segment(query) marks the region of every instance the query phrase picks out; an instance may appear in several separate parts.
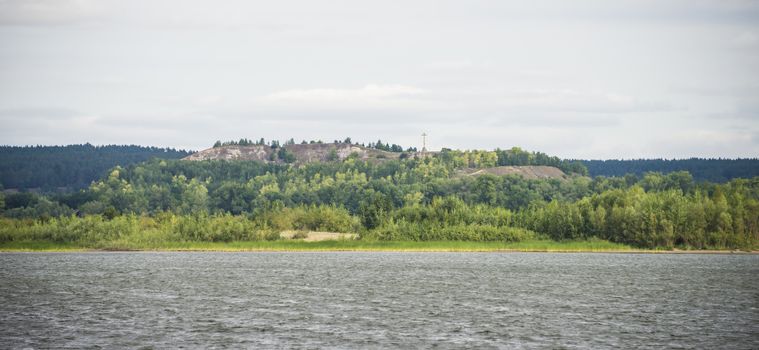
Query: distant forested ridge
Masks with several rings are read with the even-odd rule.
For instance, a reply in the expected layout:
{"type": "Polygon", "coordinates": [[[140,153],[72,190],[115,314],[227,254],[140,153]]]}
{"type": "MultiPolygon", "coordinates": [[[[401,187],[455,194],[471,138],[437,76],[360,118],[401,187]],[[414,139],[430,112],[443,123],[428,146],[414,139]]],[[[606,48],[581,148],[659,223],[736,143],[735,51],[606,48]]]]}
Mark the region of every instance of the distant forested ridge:
{"type": "Polygon", "coordinates": [[[95,146],[88,143],[79,145],[55,146],[0,146],[0,183],[5,189],[14,188],[24,189],[33,188],[53,189],[58,187],[81,188],[89,186],[91,182],[100,178],[107,174],[108,170],[118,165],[125,166],[145,161],[153,158],[176,159],[188,156],[190,152],[168,148],[146,147],[134,145],[117,145],[95,146]]]}
{"type": "MultiPolygon", "coordinates": [[[[756,249],[759,245],[759,177],[739,178],[723,183],[696,180],[688,171],[648,172],[640,176],[590,177],[583,163],[514,148],[507,150],[449,150],[419,153],[402,152],[397,158],[363,159],[354,156],[306,163],[216,159],[200,160],[153,159],[128,165],[123,151],[112,157],[117,164],[84,189],[57,193],[0,193],[0,243],[41,241],[78,244],[88,247],[113,247],[123,243],[276,240],[285,231],[318,231],[357,233],[360,239],[386,241],[524,241],[533,239],[572,240],[598,239],[645,248],[728,249],[756,249]],[[557,166],[567,174],[559,178],[527,178],[513,174],[500,175],[483,172],[497,166],[557,166]]],[[[14,161],[32,174],[37,169],[51,184],[54,178],[68,176],[65,169],[92,168],[93,145],[75,146],[91,150],[79,153],[50,148],[45,157],[33,158],[35,147],[10,149],[16,158],[1,163],[4,169],[13,169],[14,161]],[[55,164],[57,150],[68,160],[67,167],[55,164]]],[[[146,158],[182,157],[187,152],[126,146],[146,158]]]]}
{"type": "Polygon", "coordinates": [[[751,178],[759,175],[759,158],[733,159],[714,159],[692,158],[690,159],[648,159],[626,160],[584,160],[580,161],[587,167],[591,176],[624,176],[628,174],[642,175],[648,172],[654,172],[669,173],[679,171],[688,171],[696,181],[704,181],[724,183],[736,178],[751,178]]]}
{"type": "Polygon", "coordinates": [[[471,176],[462,175],[456,170],[478,157],[477,164],[493,164],[494,158],[483,163],[479,153],[450,151],[426,157],[370,162],[349,158],[343,161],[309,163],[300,165],[226,160],[193,161],[156,159],[126,167],[116,167],[86,190],[47,196],[31,193],[0,194],[0,242],[25,241],[76,242],[94,247],[111,242],[167,242],[224,241],[278,239],[280,232],[291,230],[342,232],[357,232],[361,239],[403,241],[520,241],[538,238],[558,240],[601,239],[648,248],[662,247],[754,249],[759,241],[759,178],[733,180],[725,184],[696,183],[687,172],[647,173],[641,179],[633,176],[592,179],[576,174],[564,179],[528,179],[515,175],[498,176],[490,174],[471,176]]]}

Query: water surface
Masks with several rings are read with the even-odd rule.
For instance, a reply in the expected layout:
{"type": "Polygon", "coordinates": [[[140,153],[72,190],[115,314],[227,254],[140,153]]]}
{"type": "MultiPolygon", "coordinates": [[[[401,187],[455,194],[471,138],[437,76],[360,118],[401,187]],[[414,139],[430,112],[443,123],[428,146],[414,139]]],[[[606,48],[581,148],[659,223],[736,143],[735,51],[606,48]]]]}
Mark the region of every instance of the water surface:
{"type": "Polygon", "coordinates": [[[195,348],[222,347],[241,348],[494,348],[694,348],[759,349],[759,255],[550,254],[526,253],[154,253],[0,253],[0,348],[51,348],[116,347],[195,348]]]}

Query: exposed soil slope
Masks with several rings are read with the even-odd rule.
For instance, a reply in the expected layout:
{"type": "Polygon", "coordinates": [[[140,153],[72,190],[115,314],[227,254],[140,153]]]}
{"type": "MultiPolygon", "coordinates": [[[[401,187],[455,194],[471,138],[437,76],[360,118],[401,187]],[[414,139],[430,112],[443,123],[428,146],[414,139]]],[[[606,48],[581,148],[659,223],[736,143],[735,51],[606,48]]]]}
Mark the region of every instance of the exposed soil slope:
{"type": "Polygon", "coordinates": [[[311,231],[300,233],[305,237],[298,237],[299,232],[295,231],[285,231],[280,233],[280,238],[285,239],[302,239],[307,242],[313,242],[329,240],[354,240],[358,238],[358,234],[353,233],[323,232],[324,231],[311,231]]]}
{"type": "MultiPolygon", "coordinates": [[[[377,159],[375,160],[390,159],[399,159],[400,153],[387,152],[344,143],[330,143],[328,144],[298,144],[282,146],[284,148],[295,156],[295,163],[320,162],[332,160],[343,160],[355,153],[358,158],[364,160],[377,159]],[[338,159],[329,159],[335,155],[338,159]]],[[[280,148],[274,148],[264,145],[253,145],[249,146],[225,146],[207,149],[183,158],[185,160],[247,160],[269,162],[283,163],[285,161],[276,157],[272,160],[272,154],[278,152],[280,148]]]]}
{"type": "Polygon", "coordinates": [[[500,167],[495,167],[479,169],[472,169],[470,168],[461,170],[461,175],[466,176],[477,176],[485,174],[490,174],[499,176],[510,175],[518,175],[528,179],[565,179],[569,177],[566,174],[558,168],[549,166],[498,166],[500,167]]]}
{"type": "MultiPolygon", "coordinates": [[[[281,146],[295,156],[295,163],[324,162],[335,160],[342,161],[354,154],[358,159],[380,161],[390,159],[398,159],[401,153],[388,152],[344,143],[327,143],[323,144],[298,144],[281,146]]],[[[282,163],[285,161],[271,155],[279,151],[279,148],[274,148],[264,145],[238,146],[233,145],[207,149],[188,156],[182,159],[195,161],[206,160],[245,160],[267,162],[282,163]]],[[[477,176],[485,174],[490,174],[499,176],[510,175],[519,175],[527,179],[565,179],[569,177],[558,168],[547,166],[501,166],[481,169],[473,169],[467,168],[459,171],[459,176],[477,176]]],[[[410,156],[423,156],[433,154],[429,152],[424,155],[417,153],[410,156]]]]}

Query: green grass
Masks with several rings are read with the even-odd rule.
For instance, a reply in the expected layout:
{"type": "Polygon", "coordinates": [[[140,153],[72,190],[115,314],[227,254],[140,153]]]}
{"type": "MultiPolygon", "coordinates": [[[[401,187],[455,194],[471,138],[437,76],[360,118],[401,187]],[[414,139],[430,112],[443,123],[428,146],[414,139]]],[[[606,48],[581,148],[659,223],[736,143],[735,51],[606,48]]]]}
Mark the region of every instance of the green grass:
{"type": "Polygon", "coordinates": [[[61,243],[46,241],[15,241],[11,242],[4,242],[0,243],[0,251],[14,251],[18,252],[31,251],[75,251],[88,250],[88,248],[84,248],[74,243],[61,243]]]}
{"type": "Polygon", "coordinates": [[[411,241],[380,241],[340,240],[313,242],[308,242],[296,240],[281,240],[277,241],[245,241],[221,242],[162,242],[158,244],[139,244],[122,242],[102,243],[97,246],[86,246],[73,243],[59,243],[40,241],[12,242],[0,243],[0,251],[68,251],[101,250],[190,251],[389,251],[472,252],[522,251],[527,252],[615,252],[636,251],[633,247],[601,240],[573,241],[558,242],[547,240],[538,240],[518,242],[483,242],[461,241],[429,241],[425,242],[411,241]]]}

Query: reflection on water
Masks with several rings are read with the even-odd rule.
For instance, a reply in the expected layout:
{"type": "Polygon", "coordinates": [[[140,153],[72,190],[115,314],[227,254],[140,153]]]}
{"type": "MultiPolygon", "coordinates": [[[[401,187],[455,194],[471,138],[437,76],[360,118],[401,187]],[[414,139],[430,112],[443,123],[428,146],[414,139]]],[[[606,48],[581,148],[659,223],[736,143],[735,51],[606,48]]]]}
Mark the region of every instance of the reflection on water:
{"type": "Polygon", "coordinates": [[[65,253],[35,254],[0,254],[0,347],[70,347],[227,347],[392,348],[443,347],[510,348],[559,347],[582,348],[640,347],[759,348],[759,255],[665,255],[492,253],[65,253]]]}

